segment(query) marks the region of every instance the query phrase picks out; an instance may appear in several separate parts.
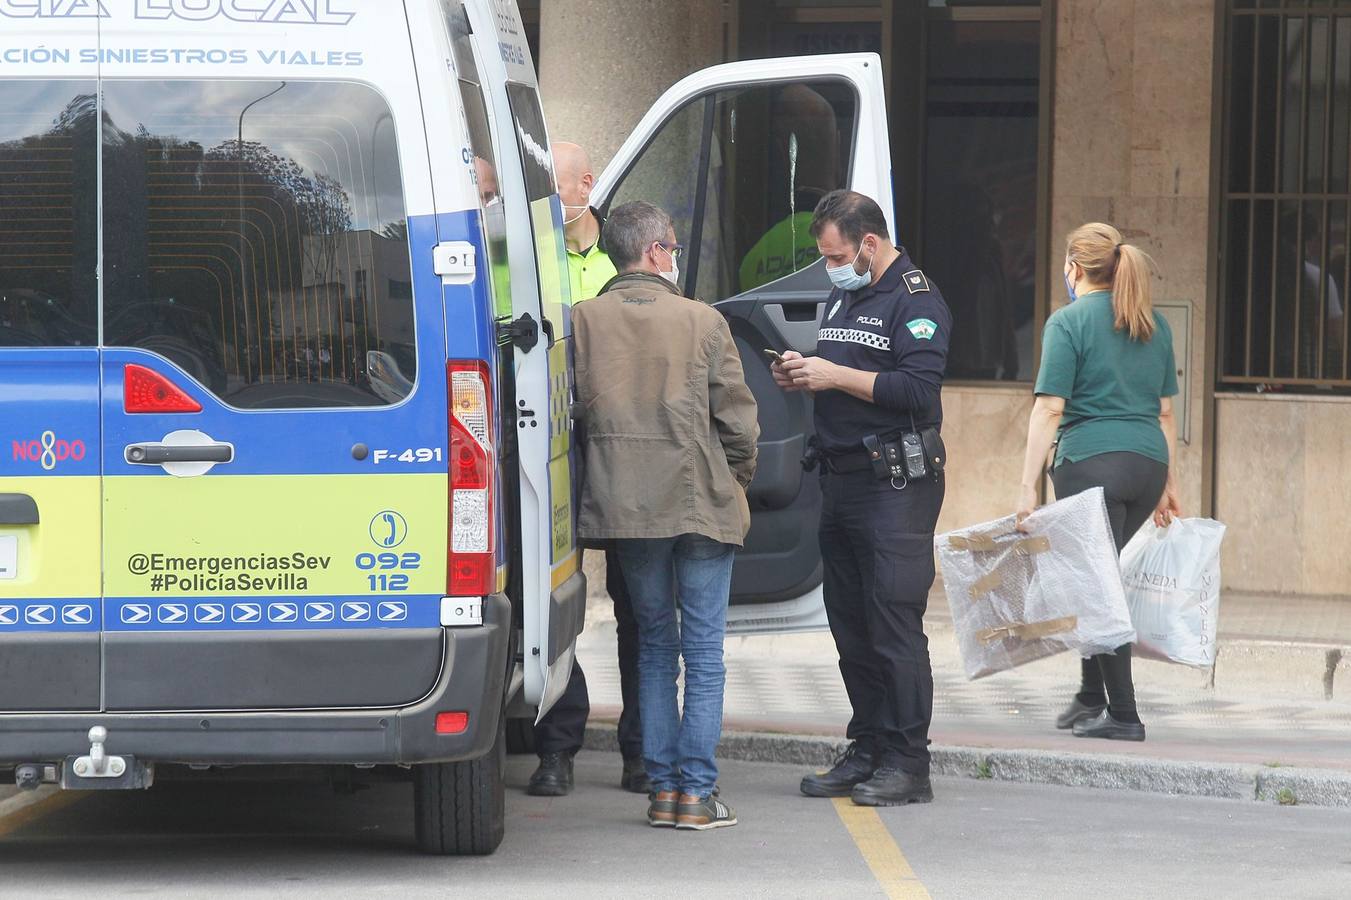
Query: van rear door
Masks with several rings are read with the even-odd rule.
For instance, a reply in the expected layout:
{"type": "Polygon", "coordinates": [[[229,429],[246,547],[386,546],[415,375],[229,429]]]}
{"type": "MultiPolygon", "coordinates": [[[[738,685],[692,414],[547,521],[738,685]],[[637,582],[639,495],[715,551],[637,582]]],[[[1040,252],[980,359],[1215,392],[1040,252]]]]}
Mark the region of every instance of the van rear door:
{"type": "Polygon", "coordinates": [[[104,247],[102,382],[105,610],[104,689],[106,710],[253,709],[388,707],[416,702],[435,686],[447,654],[441,602],[447,587],[448,384],[441,285],[432,265],[436,236],[421,111],[402,9],[365,6],[347,26],[212,20],[122,18],[104,23],[101,138],[104,247]],[[147,45],[195,48],[150,72],[134,50],[147,45]]]}
{"type": "Polygon", "coordinates": [[[100,473],[97,269],[97,73],[94,67],[65,67],[60,78],[48,77],[49,46],[64,46],[71,30],[42,22],[24,26],[24,40],[12,43],[48,57],[34,58],[31,72],[18,65],[19,78],[0,78],[0,711],[97,711],[100,706],[100,473]]]}
{"type": "Polygon", "coordinates": [[[776,632],[825,628],[817,531],[821,501],[818,479],[799,465],[813,430],[811,396],[785,393],[774,385],[764,349],[815,352],[819,324],[830,285],[809,230],[813,207],[826,192],[848,187],[875,198],[894,224],[884,92],[880,60],[874,53],[742,61],[695,73],[670,88],[643,118],[602,174],[592,197],[606,210],[638,198],[654,203],[672,214],[678,239],[689,248],[681,266],[684,293],[715,305],[728,318],[749,385],[758,400],[761,434],[757,474],[748,491],[753,525],[735,564],[728,627],[731,633],[776,632]]]}
{"type": "Polygon", "coordinates": [[[575,535],[575,450],[572,439],[570,290],[562,231],[562,213],[535,73],[516,0],[472,0],[464,3],[497,156],[496,172],[505,214],[512,308],[502,325],[510,325],[515,359],[516,406],[513,412],[519,454],[521,546],[519,571],[522,583],[525,678],[525,698],[544,714],[565,688],[573,662],[576,638],[584,626],[586,591],[575,535]]]}

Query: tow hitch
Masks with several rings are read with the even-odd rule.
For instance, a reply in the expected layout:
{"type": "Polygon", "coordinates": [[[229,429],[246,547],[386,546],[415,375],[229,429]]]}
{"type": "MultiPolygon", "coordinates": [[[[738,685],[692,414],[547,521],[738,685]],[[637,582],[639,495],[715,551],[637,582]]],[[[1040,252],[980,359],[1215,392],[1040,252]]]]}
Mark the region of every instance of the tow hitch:
{"type": "Polygon", "coordinates": [[[108,755],[104,746],[108,736],[107,730],[102,726],[93,726],[89,732],[90,750],[88,755],[67,757],[61,771],[61,785],[63,789],[90,790],[132,790],[149,788],[153,782],[153,765],[141,762],[130,755],[108,755]]]}

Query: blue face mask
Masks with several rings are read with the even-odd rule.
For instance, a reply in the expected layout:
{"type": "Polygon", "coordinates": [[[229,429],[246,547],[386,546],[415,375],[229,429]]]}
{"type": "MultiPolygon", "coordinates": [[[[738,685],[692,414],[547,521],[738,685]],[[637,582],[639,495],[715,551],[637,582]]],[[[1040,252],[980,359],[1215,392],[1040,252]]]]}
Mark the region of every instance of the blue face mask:
{"type": "Polygon", "coordinates": [[[852,262],[836,267],[827,267],[826,272],[832,283],[837,287],[846,291],[857,291],[869,285],[873,279],[870,267],[862,273],[856,272],[855,265],[862,251],[862,244],[852,262]]]}
{"type": "Polygon", "coordinates": [[[1073,285],[1068,276],[1067,273],[1064,277],[1069,300],[1071,303],[1075,302],[1078,298],[1073,285]]]}

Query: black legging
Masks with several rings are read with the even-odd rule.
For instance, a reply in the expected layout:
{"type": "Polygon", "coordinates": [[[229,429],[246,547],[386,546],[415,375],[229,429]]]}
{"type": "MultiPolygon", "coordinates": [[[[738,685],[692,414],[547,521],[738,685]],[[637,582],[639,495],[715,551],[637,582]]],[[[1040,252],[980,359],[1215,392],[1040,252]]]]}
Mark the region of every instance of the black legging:
{"type": "MultiPolygon", "coordinates": [[[[1065,498],[1096,487],[1103,487],[1109,519],[1118,553],[1155,510],[1166,486],[1169,467],[1151,458],[1132,452],[1112,452],[1057,466],[1052,475],[1057,498],[1065,498]]],[[[1138,722],[1132,674],[1131,644],[1124,644],[1112,654],[1099,654],[1082,661],[1081,689],[1077,699],[1086,705],[1101,705],[1108,702],[1111,715],[1120,722],[1138,722]]]]}

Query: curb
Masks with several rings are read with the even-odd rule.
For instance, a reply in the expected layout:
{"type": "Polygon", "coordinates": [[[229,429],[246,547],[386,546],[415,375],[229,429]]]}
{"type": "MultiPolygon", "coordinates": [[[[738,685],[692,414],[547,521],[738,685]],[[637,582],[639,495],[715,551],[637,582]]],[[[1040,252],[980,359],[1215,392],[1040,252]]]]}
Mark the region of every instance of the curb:
{"type": "MultiPolygon", "coordinates": [[[[1351,772],[1283,767],[1278,768],[1034,750],[1006,750],[942,746],[932,748],[932,773],[941,776],[1115,790],[1126,790],[1178,796],[1206,797],[1287,805],[1351,807],[1351,772]]],[[[838,738],[729,731],[722,736],[717,756],[730,760],[791,764],[812,767],[829,767],[844,745],[838,738]]],[[[587,725],[584,749],[618,753],[617,731],[613,726],[587,725]]]]}

